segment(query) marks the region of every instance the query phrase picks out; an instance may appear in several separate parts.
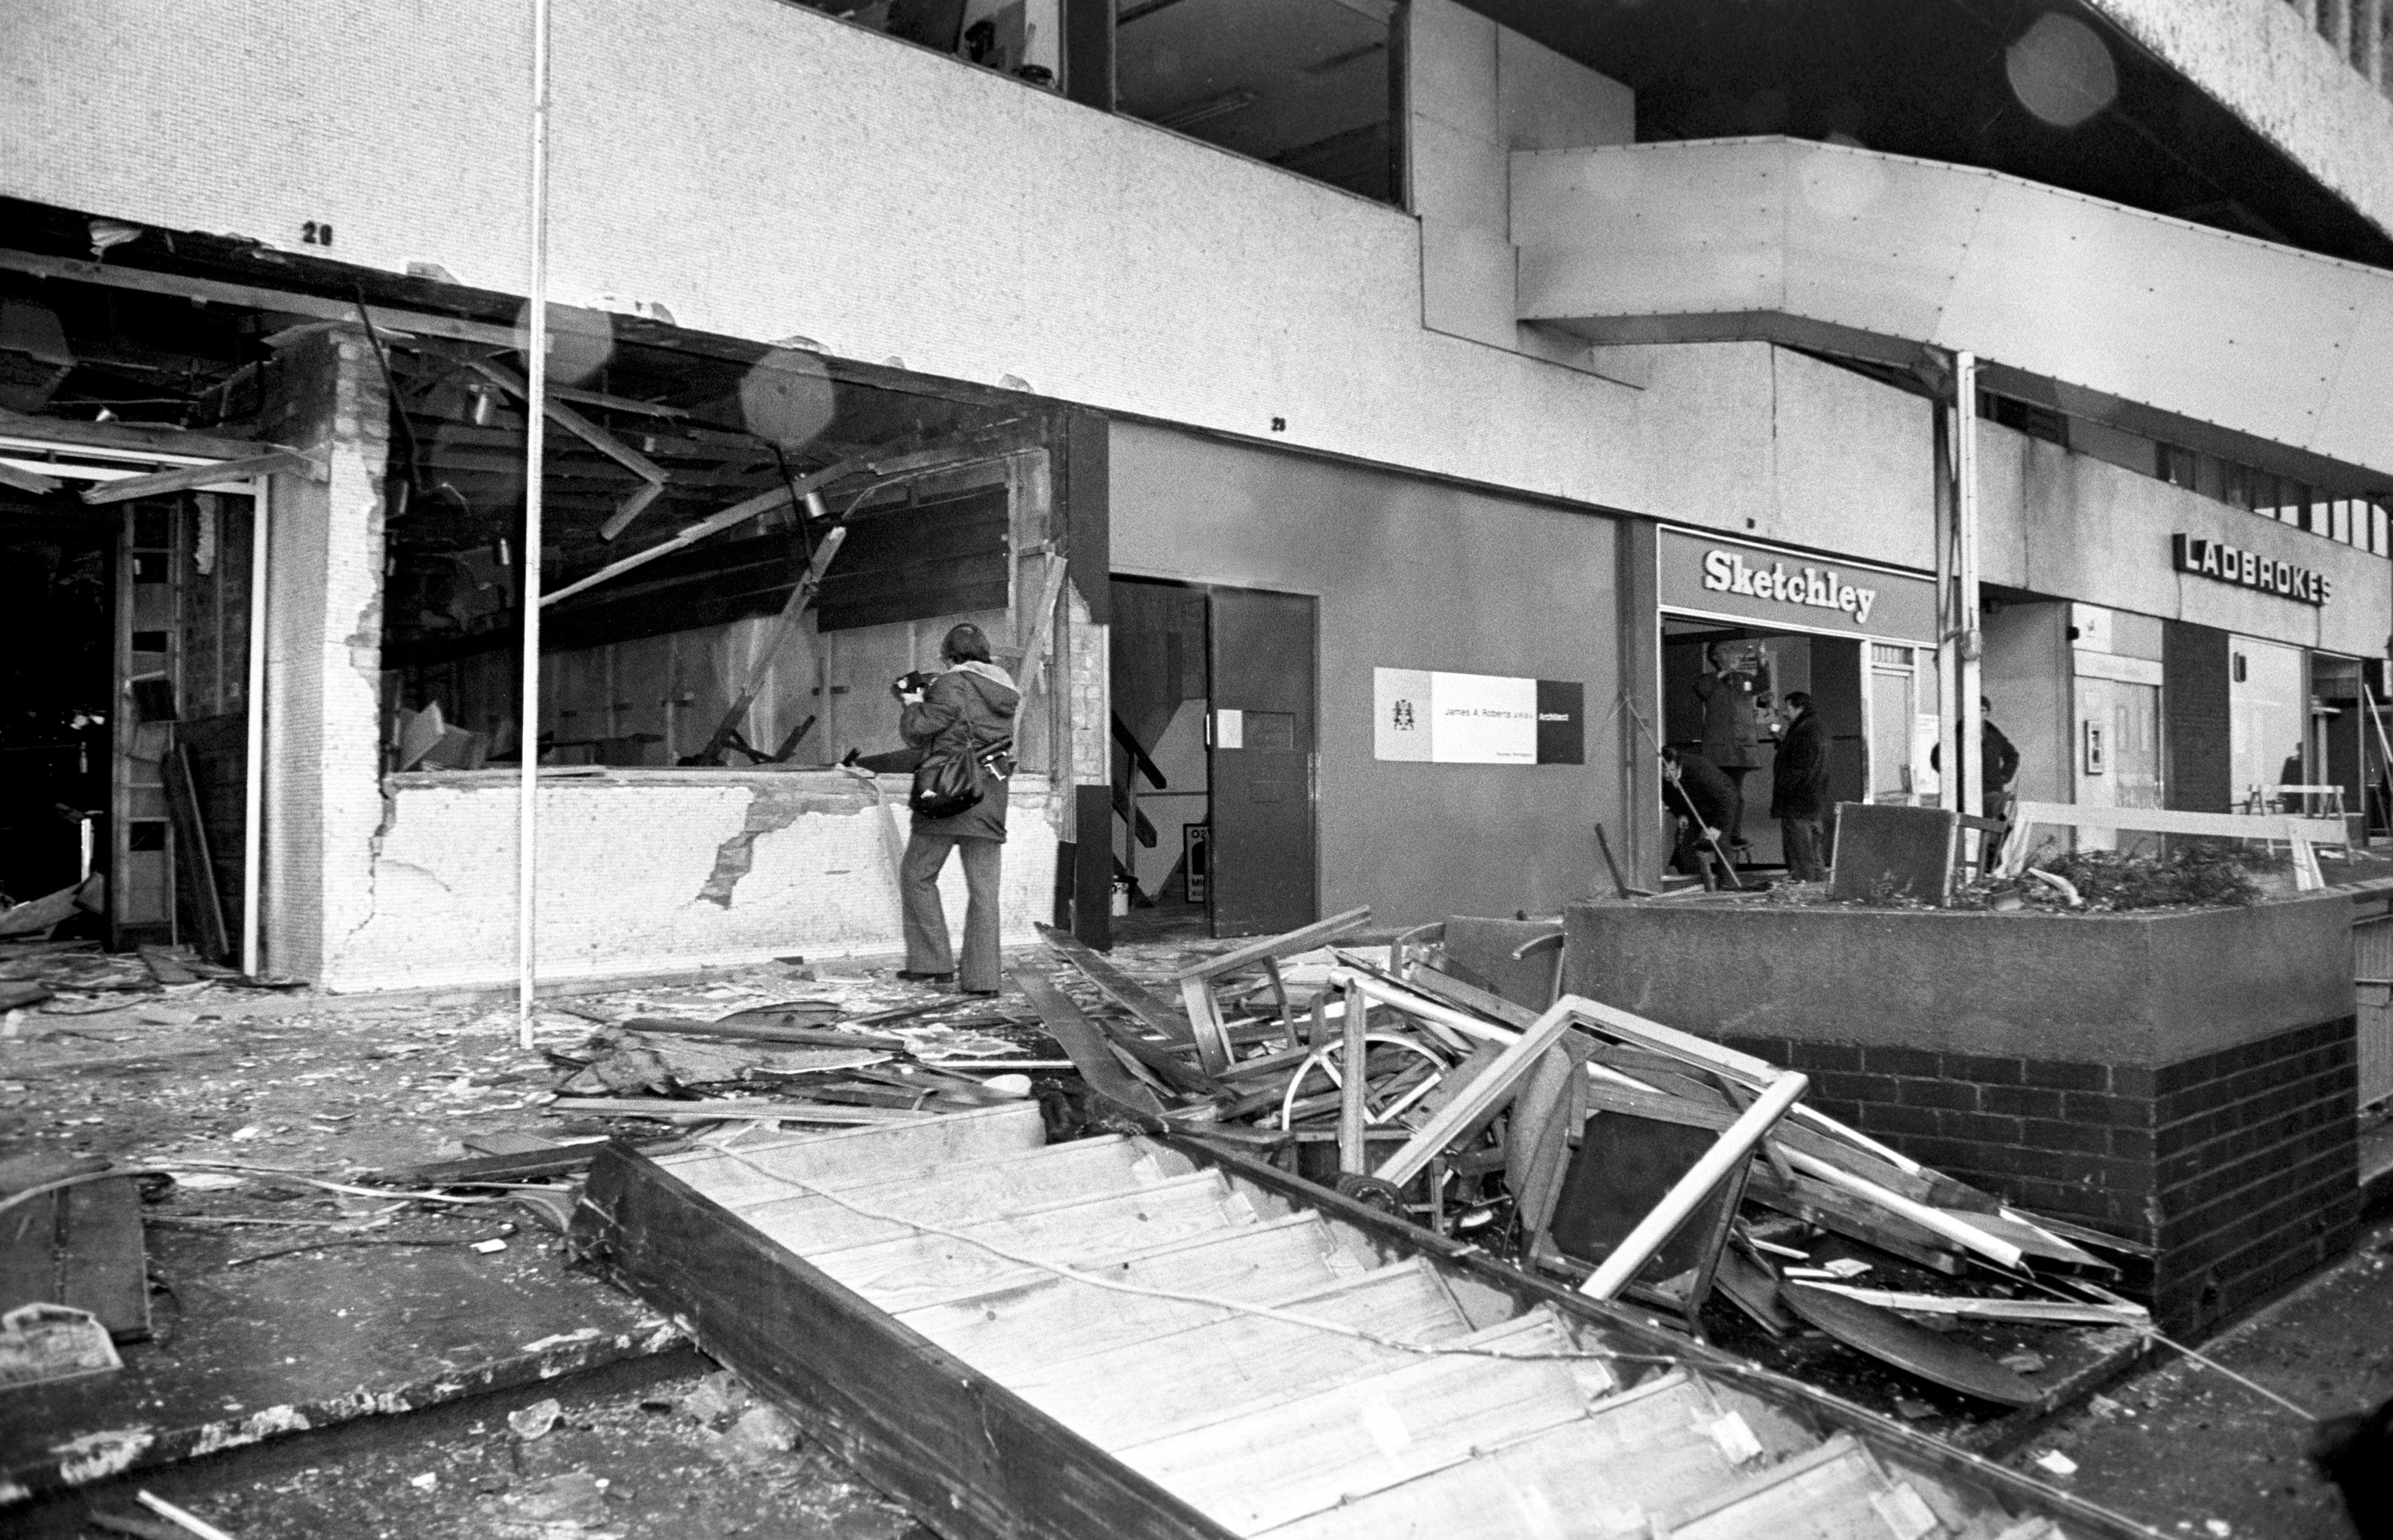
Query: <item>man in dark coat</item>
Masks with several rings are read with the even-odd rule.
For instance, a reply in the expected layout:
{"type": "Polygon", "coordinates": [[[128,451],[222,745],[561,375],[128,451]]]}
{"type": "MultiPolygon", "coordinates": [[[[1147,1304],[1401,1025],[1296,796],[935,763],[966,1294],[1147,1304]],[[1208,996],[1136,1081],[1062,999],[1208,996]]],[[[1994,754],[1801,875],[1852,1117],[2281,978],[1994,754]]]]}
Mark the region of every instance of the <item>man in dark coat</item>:
{"type": "MultiPolygon", "coordinates": [[[[1001,849],[1006,834],[1008,791],[1004,780],[985,772],[981,800],[965,810],[936,820],[916,814],[899,873],[908,961],[899,977],[944,982],[957,973],[937,881],[950,852],[960,850],[968,894],[959,988],[963,994],[995,996],[1001,988],[1000,882],[1001,849]]],[[[1022,695],[1009,676],[992,662],[986,636],[975,625],[959,624],[947,634],[941,653],[948,667],[916,695],[893,685],[904,706],[899,730],[908,745],[930,754],[977,755],[1011,738],[1022,695]]]]}
{"type": "Polygon", "coordinates": [[[1785,703],[1795,713],[1780,744],[1773,765],[1772,816],[1779,820],[1789,874],[1797,881],[1823,881],[1829,875],[1824,859],[1824,822],[1828,813],[1829,755],[1824,726],[1812,711],[1810,695],[1800,691],[1788,693],[1785,703]]]}
{"type": "Polygon", "coordinates": [[[1672,862],[1683,874],[1706,876],[1706,855],[1725,855],[1720,847],[1738,796],[1728,777],[1702,755],[1686,752],[1674,746],[1662,750],[1665,814],[1674,817],[1680,829],[1672,862]]]}
{"type": "Polygon", "coordinates": [[[1740,658],[1728,643],[1714,643],[1706,647],[1706,668],[1693,685],[1704,711],[1703,757],[1723,776],[1733,799],[1720,827],[1729,843],[1743,845],[1744,779],[1759,763],[1758,749],[1761,737],[1756,712],[1771,690],[1769,667],[1749,655],[1740,658]]]}
{"type": "MultiPolygon", "coordinates": [[[[2020,765],[2020,756],[2012,742],[1992,721],[1991,698],[1981,698],[1981,782],[1979,812],[1981,816],[1999,817],[2008,800],[2008,790],[2020,765]]],[[[1941,772],[1941,746],[1930,748],[1929,767],[1941,772]]]]}

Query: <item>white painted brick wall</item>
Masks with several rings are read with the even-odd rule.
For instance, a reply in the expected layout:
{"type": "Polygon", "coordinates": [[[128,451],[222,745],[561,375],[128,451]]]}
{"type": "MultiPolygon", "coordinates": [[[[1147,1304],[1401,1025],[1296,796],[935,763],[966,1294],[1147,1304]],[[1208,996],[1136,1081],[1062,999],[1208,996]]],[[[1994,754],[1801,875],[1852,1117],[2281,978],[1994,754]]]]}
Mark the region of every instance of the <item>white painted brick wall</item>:
{"type": "MultiPolygon", "coordinates": [[[[621,776],[545,780],[541,788],[539,972],[543,980],[627,974],[762,960],[778,956],[893,956],[902,950],[896,882],[879,835],[844,777],[829,773],[621,776]],[[727,907],[702,895],[724,842],[741,832],[757,789],[817,790],[838,809],[806,813],[753,841],[752,868],[732,886],[727,907]]],[[[333,942],[321,978],[328,987],[347,990],[501,983],[515,977],[517,792],[511,777],[495,775],[478,785],[459,784],[456,777],[399,777],[360,923],[333,942]]],[[[1043,779],[1016,777],[1001,879],[1006,944],[1029,944],[1052,910],[1057,839],[1043,779]]],[[[951,932],[960,942],[965,904],[959,861],[950,860],[941,886],[951,932]]],[[[903,829],[903,777],[883,780],[903,829]]]]}

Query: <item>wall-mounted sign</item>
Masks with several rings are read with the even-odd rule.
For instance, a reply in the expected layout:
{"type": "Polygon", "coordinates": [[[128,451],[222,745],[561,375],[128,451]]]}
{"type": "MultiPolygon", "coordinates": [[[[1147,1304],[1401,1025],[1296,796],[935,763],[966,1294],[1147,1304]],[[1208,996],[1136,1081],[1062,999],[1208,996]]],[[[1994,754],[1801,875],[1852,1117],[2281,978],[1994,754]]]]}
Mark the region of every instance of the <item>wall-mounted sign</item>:
{"type": "Polygon", "coordinates": [[[1584,763],[1584,685],[1580,683],[1414,670],[1375,668],[1375,757],[1380,760],[1460,763],[1534,764],[1584,763]]]}
{"type": "Polygon", "coordinates": [[[2083,773],[2089,776],[2104,775],[2107,771],[2107,759],[2103,724],[2086,719],[2083,723],[2083,773]]]}
{"type": "Polygon", "coordinates": [[[1658,537],[1658,598],[1663,607],[1711,613],[1789,627],[1933,643],[1936,635],[1935,585],[1932,579],[1674,529],[1663,529],[1658,537]]]}
{"type": "Polygon", "coordinates": [[[2332,580],[2320,572],[2222,542],[2178,533],[2173,537],[2174,565],[2177,570],[2323,607],[2332,597],[2332,580]]]}

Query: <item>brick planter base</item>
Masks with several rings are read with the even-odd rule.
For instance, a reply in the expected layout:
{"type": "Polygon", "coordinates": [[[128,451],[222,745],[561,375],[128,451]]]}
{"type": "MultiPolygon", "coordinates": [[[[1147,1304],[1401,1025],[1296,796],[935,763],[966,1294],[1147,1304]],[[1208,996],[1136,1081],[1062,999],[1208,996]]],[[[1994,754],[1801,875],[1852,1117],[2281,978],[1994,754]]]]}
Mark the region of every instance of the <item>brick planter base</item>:
{"type": "Polygon", "coordinates": [[[1813,1079],[1809,1103],[1929,1164],[2028,1207],[2155,1246],[2159,1257],[2134,1283],[2172,1334],[2203,1334],[2255,1307],[2341,1254],[2352,1243],[2358,1218],[2355,1050],[2347,901],[2331,895],[2230,910],[2086,918],[1811,908],[1584,905],[1570,912],[1569,988],[1800,1070],[1813,1079]]]}

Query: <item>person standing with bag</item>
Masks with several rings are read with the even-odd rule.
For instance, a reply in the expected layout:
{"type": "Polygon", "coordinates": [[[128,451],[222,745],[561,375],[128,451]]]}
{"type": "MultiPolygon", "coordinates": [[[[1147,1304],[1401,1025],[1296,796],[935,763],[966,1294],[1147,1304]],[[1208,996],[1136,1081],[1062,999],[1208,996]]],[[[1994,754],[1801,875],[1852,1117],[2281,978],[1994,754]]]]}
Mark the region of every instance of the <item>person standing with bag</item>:
{"type": "Polygon", "coordinates": [[[989,762],[993,751],[1010,743],[1022,693],[1006,672],[992,662],[987,640],[979,627],[967,623],[952,627],[942,643],[942,659],[948,666],[918,694],[897,691],[904,708],[899,731],[909,746],[923,750],[917,777],[916,809],[899,875],[907,958],[900,978],[944,982],[958,974],[937,881],[951,851],[961,851],[968,897],[958,988],[966,995],[995,996],[1001,987],[1000,893],[1001,848],[1006,837],[1008,786],[989,762]],[[928,816],[919,805],[927,781],[956,779],[959,764],[970,766],[980,794],[970,804],[942,816],[928,816]]]}

